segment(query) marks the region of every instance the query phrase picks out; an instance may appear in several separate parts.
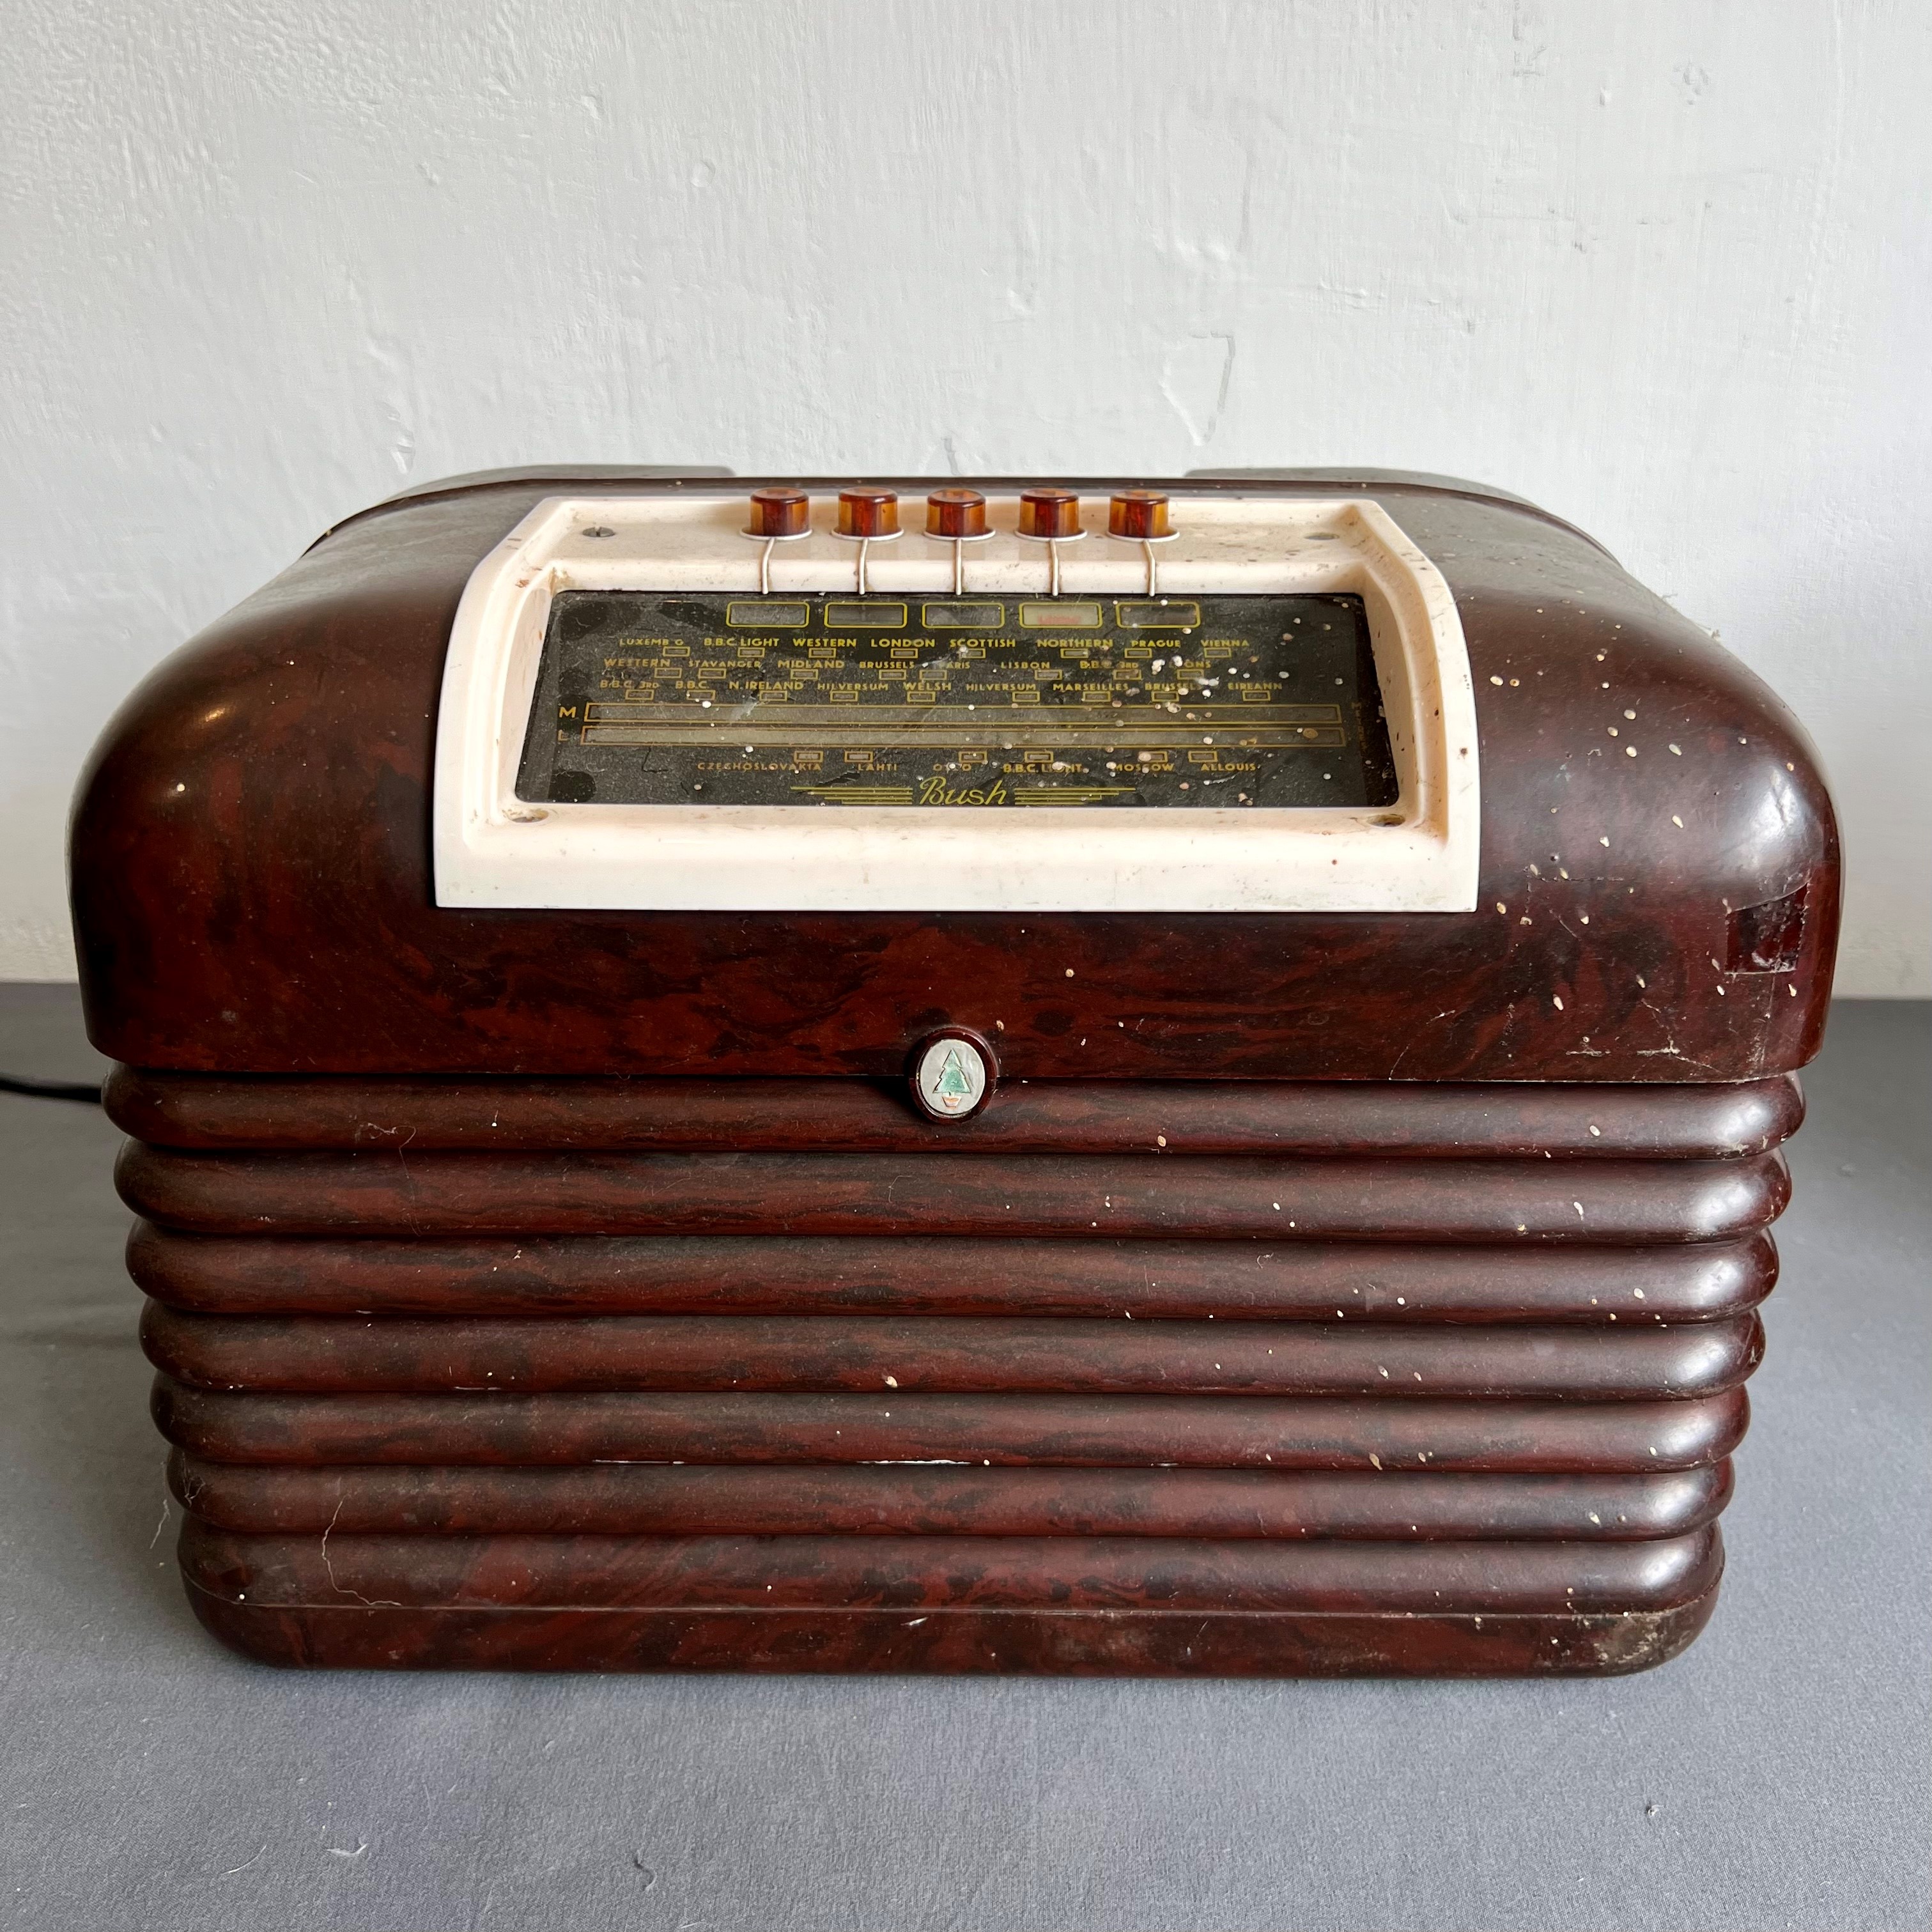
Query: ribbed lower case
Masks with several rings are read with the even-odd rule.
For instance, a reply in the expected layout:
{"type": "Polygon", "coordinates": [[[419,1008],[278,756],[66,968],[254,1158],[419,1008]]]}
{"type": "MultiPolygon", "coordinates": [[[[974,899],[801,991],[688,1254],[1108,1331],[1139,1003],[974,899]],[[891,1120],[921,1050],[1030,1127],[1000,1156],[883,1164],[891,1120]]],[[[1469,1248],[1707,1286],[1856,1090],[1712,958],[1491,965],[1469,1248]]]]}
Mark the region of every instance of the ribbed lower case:
{"type": "Polygon", "coordinates": [[[122,1072],[109,1104],[136,1139],[121,1166],[160,1427],[170,1442],[190,1600],[224,1642],[271,1662],[361,1666],[1252,1675],[1617,1672],[1675,1654],[1709,1616],[1723,1562],[1718,1532],[1776,1262],[1767,1230],[1786,1196],[1778,1144],[1800,1118],[1795,1082],[1676,1088],[1032,1084],[958,1126],[920,1121],[893,1093],[858,1082],[282,1081],[122,1072]]]}

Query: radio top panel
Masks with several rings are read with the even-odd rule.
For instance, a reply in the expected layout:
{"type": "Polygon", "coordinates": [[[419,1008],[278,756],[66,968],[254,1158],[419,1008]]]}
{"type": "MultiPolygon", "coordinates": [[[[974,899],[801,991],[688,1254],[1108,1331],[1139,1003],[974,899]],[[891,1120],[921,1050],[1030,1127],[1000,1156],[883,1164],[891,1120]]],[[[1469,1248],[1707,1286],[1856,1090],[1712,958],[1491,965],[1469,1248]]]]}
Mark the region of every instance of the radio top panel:
{"type": "Polygon", "coordinates": [[[548,498],[473,573],[458,616],[445,676],[436,774],[436,896],[443,905],[604,908],[978,910],[1467,910],[1474,901],[1480,791],[1469,670],[1454,604],[1436,569],[1376,502],[1119,493],[932,491],[920,533],[902,536],[893,492],[857,488],[548,498]]]}
{"type": "Polygon", "coordinates": [[[1750,1081],[1802,1064],[1822,1028],[1838,909],[1837,833],[1816,758],[1786,709],[1735,658],[1561,518],[1472,482],[1361,470],[1130,481],[762,479],[604,467],[441,478],[350,516],[145,680],[104,734],[76,799],[70,843],[76,935],[94,1044],[134,1066],[224,1073],[898,1077],[934,1028],[963,1025],[995,1042],[1003,1080],[1750,1081]]]}

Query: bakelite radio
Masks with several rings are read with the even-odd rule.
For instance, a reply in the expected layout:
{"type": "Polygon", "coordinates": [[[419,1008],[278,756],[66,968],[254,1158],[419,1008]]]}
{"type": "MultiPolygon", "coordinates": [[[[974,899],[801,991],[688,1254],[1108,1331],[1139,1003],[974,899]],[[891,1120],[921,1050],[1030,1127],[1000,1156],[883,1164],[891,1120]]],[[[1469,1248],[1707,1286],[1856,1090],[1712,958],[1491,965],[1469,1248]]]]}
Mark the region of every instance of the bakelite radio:
{"type": "Polygon", "coordinates": [[[213,1633],[258,1658],[320,1665],[1271,1675],[1619,1672],[1670,1657],[1710,1615],[1784,1167],[1828,994],[1839,890],[1832,809],[1804,736],[1760,682],[1578,531],[1519,499],[1438,477],[1277,472],[1156,484],[734,483],[710,472],[493,472],[424,488],[355,517],[154,674],[111,725],[82,786],[71,851],[86,1000],[128,1146],[120,1169],[192,1604],[213,1633]]]}

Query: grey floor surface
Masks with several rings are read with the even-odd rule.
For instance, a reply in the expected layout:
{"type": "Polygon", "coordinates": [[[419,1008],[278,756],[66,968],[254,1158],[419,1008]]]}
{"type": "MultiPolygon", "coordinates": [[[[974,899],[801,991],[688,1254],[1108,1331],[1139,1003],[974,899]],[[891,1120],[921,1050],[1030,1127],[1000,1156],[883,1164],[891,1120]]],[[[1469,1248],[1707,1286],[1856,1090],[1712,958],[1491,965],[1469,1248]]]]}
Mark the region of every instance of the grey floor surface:
{"type": "MultiPolygon", "coordinates": [[[[83,1106],[0,1097],[0,1420],[10,1477],[0,1503],[0,1807],[6,1816],[0,1907],[32,1927],[305,1928],[1297,1928],[1756,1932],[1756,1928],[1920,1928],[1928,1919],[1928,1133],[1932,1006],[1840,1006],[1792,1156],[1798,1186],[1729,1534],[1730,1570],[1713,1625],[1682,1660],[1634,1679],[1520,1684],[1162,1683],[290,1676],[231,1658],[202,1636],[182,1600],[122,1244],[127,1219],[109,1184],[116,1132],[83,1106]]],[[[68,988],[0,986],[0,1068],[85,1076],[91,1066],[68,988]]]]}

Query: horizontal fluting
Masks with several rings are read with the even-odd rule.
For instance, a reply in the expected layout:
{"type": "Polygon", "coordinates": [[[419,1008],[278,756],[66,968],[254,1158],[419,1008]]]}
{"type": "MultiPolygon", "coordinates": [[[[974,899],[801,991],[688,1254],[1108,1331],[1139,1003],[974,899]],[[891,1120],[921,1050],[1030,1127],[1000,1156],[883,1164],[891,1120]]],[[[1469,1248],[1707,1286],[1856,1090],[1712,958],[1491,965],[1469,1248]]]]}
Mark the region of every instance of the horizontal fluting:
{"type": "Polygon", "coordinates": [[[1051,1154],[1150,1150],[1453,1156],[1724,1158],[1766,1153],[1796,1130],[1803,1102],[1795,1077],[1704,1087],[1365,1082],[1048,1081],[1006,1083],[985,1110],[965,1121],[935,1123],[917,1112],[899,1084],[847,1079],[287,1078],[156,1072],[122,1066],[110,1077],[105,1101],[111,1118],[136,1139],[172,1148],[485,1149],[960,1150],[968,1147],[1051,1154]]]}
{"type": "Polygon", "coordinates": [[[603,1462],[1028,1465],[1359,1469],[1373,1467],[1457,1471],[1641,1473],[1715,1462],[1736,1448],[1749,1418],[1744,1391],[1664,1402],[1456,1402],[1434,1398],[911,1394],[663,1394],[324,1395],[220,1392],[190,1389],[160,1377],[153,1397],[155,1422],[171,1443],[212,1461],[278,1464],[569,1465],[603,1462]]]}
{"type": "Polygon", "coordinates": [[[942,1316],[585,1316],[552,1318],[251,1317],[186,1314],[150,1302],[142,1327],[148,1358],[176,1381],[204,1388],[320,1393],[681,1390],[1143,1393],[1626,1400],[1709,1394],[1742,1382],[1761,1358],[1762,1331],[1755,1314],[1678,1328],[1594,1331],[1574,1327],[1155,1321],[942,1316]]]}
{"type": "Polygon", "coordinates": [[[896,1088],[859,1082],[206,1080],[122,1074],[112,1102],[125,1126],[201,1150],[129,1150],[130,1268],[159,1302],[144,1325],[188,1526],[183,1554],[196,1611],[230,1640],[280,1660],[632,1667],[1235,1671],[1626,1669],[1674,1651],[1707,1615],[1721,1559],[1716,1537],[1776,1258],[1767,1232],[1788,1184],[1773,1148],[1798,1122],[1795,1082],[1711,1090],[1012,1085],[963,1134],[918,1121],[896,1088]]]}
{"type": "Polygon", "coordinates": [[[1034,1607],[1245,1612],[1348,1610],[1519,1615],[1660,1610],[1694,1600],[1718,1579],[1723,1556],[1714,1526],[1676,1538],[1628,1543],[1366,1543],[1134,1538],[1040,1538],[828,1536],[670,1538],[501,1535],[485,1537],[238,1535],[189,1518],[180,1544],[184,1574],[200,1589],[256,1607],[415,1606],[441,1608],[886,1607],[916,1610],[1034,1607]]]}
{"type": "Polygon", "coordinates": [[[184,1509],[217,1527],[248,1533],[592,1534],[924,1534],[1007,1536],[1150,1535],[1223,1538],[1634,1540],[1684,1534],[1715,1519],[1731,1493],[1730,1462],[1642,1476],[1520,1475],[1162,1469],[605,1466],[558,1468],[264,1468],[209,1462],[176,1451],[170,1460],[170,1485],[184,1509]]]}
{"type": "Polygon", "coordinates": [[[231,1234],[444,1235],[647,1233],[1130,1237],[1162,1235],[1611,1244],[1732,1239],[1772,1222],[1788,1199],[1789,1177],[1778,1154],[1730,1161],[1490,1161],[1278,1158],[1258,1156],[761,1154],[211,1153],[160,1150],[136,1142],[124,1148],[116,1179],[127,1204],[149,1220],[193,1231],[231,1234]]]}
{"type": "Polygon", "coordinates": [[[1372,1318],[1380,1322],[1528,1320],[1619,1324],[1720,1319],[1753,1308],[1774,1285],[1778,1258],[1769,1234],[1760,1232],[1734,1242],[1596,1249],[1259,1240],[962,1240],[942,1237],[536,1236],[520,1239],[281,1238],[188,1234],[139,1220],[129,1235],[128,1264],[136,1284],[153,1298],[182,1310],[241,1313],[370,1312],[485,1316],[632,1312],[756,1313],[910,1312],[1182,1318],[1372,1318]]]}

